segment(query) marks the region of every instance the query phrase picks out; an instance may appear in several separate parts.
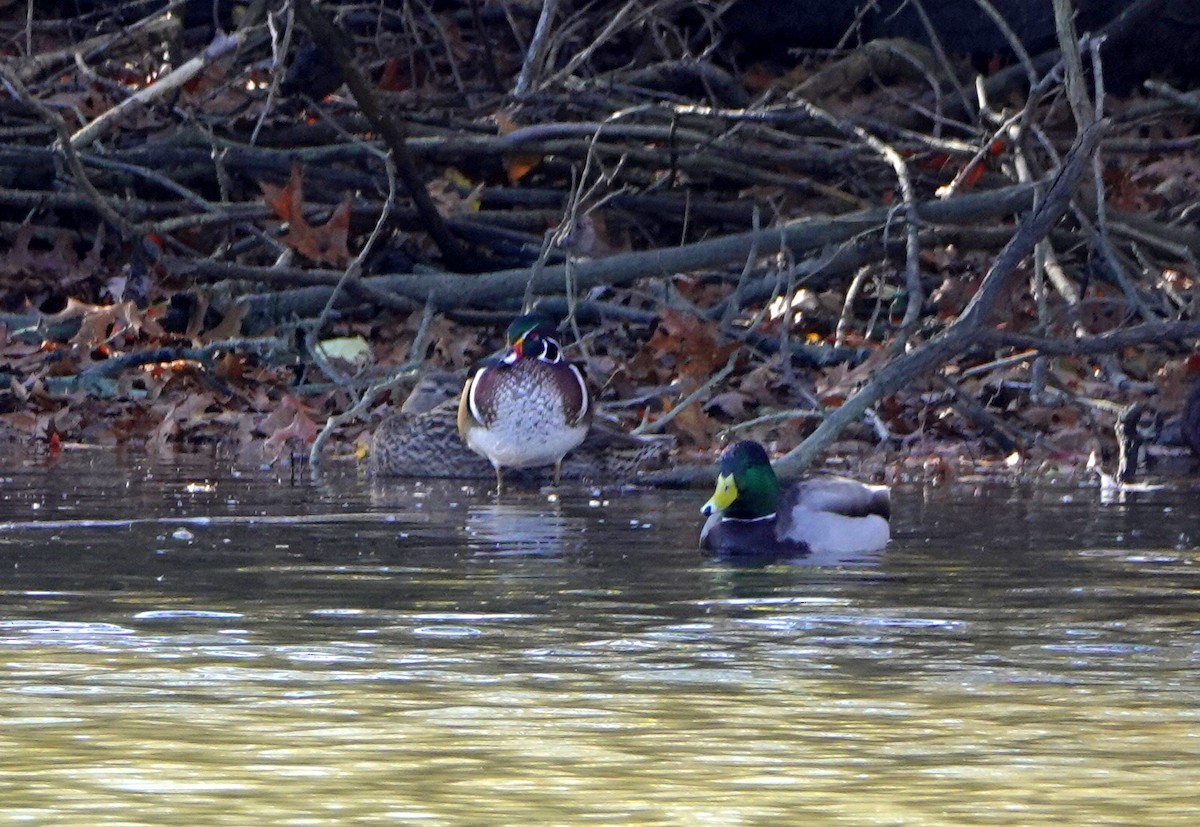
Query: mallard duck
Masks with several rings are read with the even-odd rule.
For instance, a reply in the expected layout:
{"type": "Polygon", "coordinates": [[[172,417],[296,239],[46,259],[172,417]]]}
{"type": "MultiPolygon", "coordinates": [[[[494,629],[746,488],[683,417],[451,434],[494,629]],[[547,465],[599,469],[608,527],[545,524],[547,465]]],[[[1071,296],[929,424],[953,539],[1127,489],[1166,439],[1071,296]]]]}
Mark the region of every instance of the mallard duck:
{"type": "Polygon", "coordinates": [[[722,557],[741,559],[782,559],[816,553],[851,553],[878,550],[889,542],[890,492],[887,487],[870,485],[836,475],[813,476],[781,488],[764,447],[755,441],[742,441],[729,446],[720,456],[715,494],[700,510],[708,518],[701,532],[700,546],[722,557]]]}
{"type": "Polygon", "coordinates": [[[495,468],[498,490],[503,490],[503,469],[554,465],[556,485],[560,479],[562,458],[585,439],[593,416],[588,386],[578,365],[565,361],[554,324],[544,315],[533,313],[520,316],[509,326],[507,337],[509,349],[500,360],[481,365],[467,381],[460,397],[458,428],[466,447],[487,458],[495,468]]]}

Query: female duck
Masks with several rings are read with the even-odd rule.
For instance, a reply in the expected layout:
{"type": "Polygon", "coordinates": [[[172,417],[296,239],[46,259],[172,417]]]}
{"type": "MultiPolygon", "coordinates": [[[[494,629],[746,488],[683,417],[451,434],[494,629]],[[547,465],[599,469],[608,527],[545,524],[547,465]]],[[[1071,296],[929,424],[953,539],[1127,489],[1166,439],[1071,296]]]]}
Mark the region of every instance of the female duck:
{"type": "Polygon", "coordinates": [[[811,477],[781,489],[764,447],[753,441],[741,441],[727,448],[720,457],[715,493],[701,510],[708,517],[700,538],[701,546],[723,557],[745,559],[780,559],[816,553],[845,554],[878,550],[889,541],[890,492],[887,487],[869,485],[835,475],[811,477]]]}

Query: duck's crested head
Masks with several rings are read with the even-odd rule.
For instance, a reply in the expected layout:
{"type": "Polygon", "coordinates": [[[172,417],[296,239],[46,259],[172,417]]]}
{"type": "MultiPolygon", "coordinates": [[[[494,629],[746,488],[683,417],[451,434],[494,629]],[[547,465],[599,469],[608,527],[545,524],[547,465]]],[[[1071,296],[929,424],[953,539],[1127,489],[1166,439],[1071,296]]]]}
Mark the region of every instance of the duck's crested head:
{"type": "Polygon", "coordinates": [[[554,320],[545,313],[537,312],[531,312],[516,317],[509,326],[507,330],[507,342],[509,346],[514,346],[524,339],[529,338],[544,338],[557,339],[557,326],[554,320]]]}
{"type": "Polygon", "coordinates": [[[510,325],[507,332],[508,343],[518,358],[544,358],[548,361],[558,361],[561,348],[558,343],[557,327],[554,321],[544,313],[535,312],[518,316],[510,325]]]}
{"type": "Polygon", "coordinates": [[[704,515],[720,514],[727,519],[758,519],[775,514],[779,490],[778,481],[763,445],[753,441],[741,441],[730,446],[723,451],[719,461],[716,489],[713,495],[701,510],[704,515]]]}

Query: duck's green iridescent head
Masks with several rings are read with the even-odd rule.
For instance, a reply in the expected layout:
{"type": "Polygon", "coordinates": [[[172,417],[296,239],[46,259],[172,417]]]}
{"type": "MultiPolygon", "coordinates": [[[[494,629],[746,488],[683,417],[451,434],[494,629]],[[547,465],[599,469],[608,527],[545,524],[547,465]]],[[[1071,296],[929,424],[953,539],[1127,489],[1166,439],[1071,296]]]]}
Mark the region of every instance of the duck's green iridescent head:
{"type": "Polygon", "coordinates": [[[741,441],[730,446],[722,454],[719,461],[716,489],[712,497],[702,508],[702,513],[707,516],[718,513],[727,519],[756,519],[772,515],[776,511],[779,489],[778,481],[763,445],[753,441],[741,441]]]}
{"type": "Polygon", "coordinates": [[[522,340],[528,337],[547,338],[558,340],[557,326],[550,317],[542,313],[533,312],[516,317],[507,329],[507,342],[510,347],[514,347],[522,340]]]}
{"type": "Polygon", "coordinates": [[[516,358],[539,358],[556,363],[561,357],[561,349],[558,343],[557,326],[549,316],[537,312],[520,315],[510,325],[507,332],[508,344],[516,358]]]}

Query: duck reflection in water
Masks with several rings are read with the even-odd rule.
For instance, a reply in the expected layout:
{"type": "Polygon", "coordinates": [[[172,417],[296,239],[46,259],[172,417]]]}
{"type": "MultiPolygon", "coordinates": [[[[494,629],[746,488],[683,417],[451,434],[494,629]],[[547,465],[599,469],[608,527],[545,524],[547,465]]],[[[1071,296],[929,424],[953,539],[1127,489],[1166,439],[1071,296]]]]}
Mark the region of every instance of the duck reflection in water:
{"type": "Polygon", "coordinates": [[[562,515],[557,498],[539,500],[525,504],[507,502],[473,505],[468,512],[465,528],[468,548],[477,553],[498,556],[557,556],[579,550],[585,535],[581,525],[568,525],[569,521],[562,515]]]}

